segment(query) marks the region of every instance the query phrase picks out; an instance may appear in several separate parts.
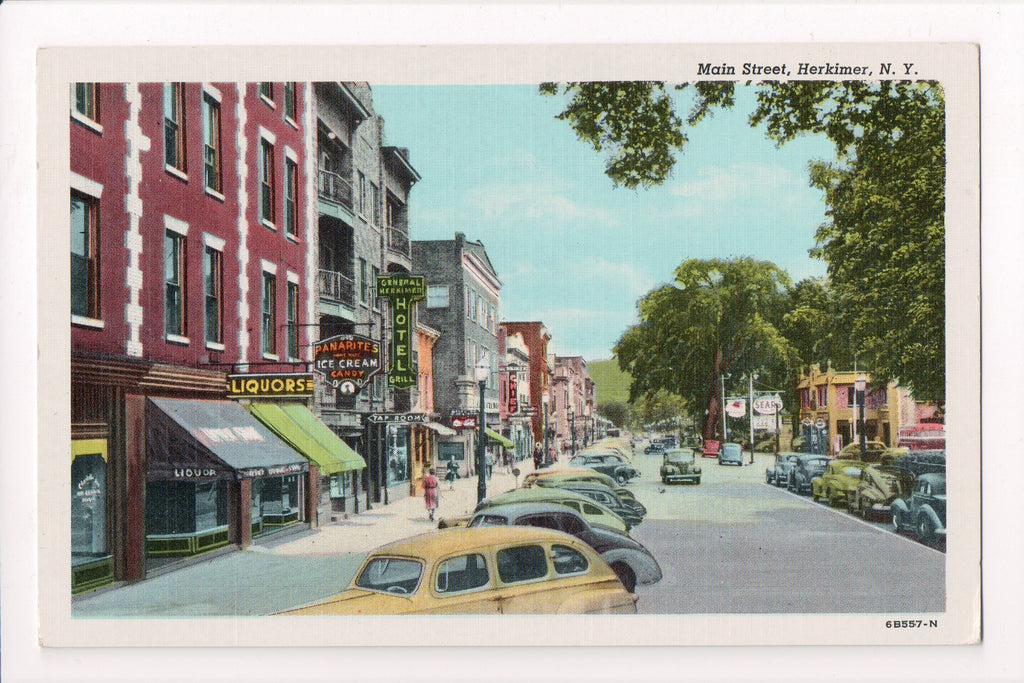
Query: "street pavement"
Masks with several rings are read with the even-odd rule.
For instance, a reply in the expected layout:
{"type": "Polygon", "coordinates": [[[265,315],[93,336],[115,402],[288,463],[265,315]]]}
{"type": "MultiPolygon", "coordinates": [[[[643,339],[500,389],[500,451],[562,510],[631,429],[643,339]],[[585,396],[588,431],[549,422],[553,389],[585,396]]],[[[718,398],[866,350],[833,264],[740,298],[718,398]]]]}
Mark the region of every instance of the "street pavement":
{"type": "MultiPolygon", "coordinates": [[[[628,485],[649,511],[645,521],[630,533],[649,548],[663,568],[664,578],[658,584],[638,587],[640,613],[920,613],[944,610],[945,555],[890,531],[884,523],[868,524],[845,513],[765,484],[764,473],[771,456],[758,455],[754,465],[720,467],[715,459],[704,459],[701,485],[662,485],[658,473],[662,457],[642,455],[639,448],[633,462],[643,474],[628,485]]],[[[392,541],[436,530],[436,523],[429,520],[421,498],[408,497],[295,534],[262,538],[246,550],[230,552],[130,585],[109,588],[73,598],[73,617],[176,617],[265,615],[320,600],[345,589],[368,551],[392,541]]],[[[469,514],[476,505],[477,478],[441,483],[438,518],[469,514]]],[[[513,488],[518,480],[499,466],[488,483],[489,497],[513,488]]],[[[524,461],[518,482],[533,469],[532,461],[524,461]]]]}
{"type": "MultiPolygon", "coordinates": [[[[386,506],[375,504],[371,510],[291,535],[277,535],[261,538],[244,550],[224,554],[132,584],[112,587],[75,597],[72,602],[72,617],[176,617],[265,615],[323,599],[346,588],[369,550],[393,541],[436,530],[436,522],[430,521],[422,498],[404,497],[386,506]]],[[[477,477],[458,479],[450,490],[448,482],[441,481],[437,517],[452,517],[470,513],[476,507],[477,477]]],[[[496,467],[487,485],[488,496],[509,490],[534,468],[531,459],[517,464],[522,471],[518,479],[501,467],[496,467]]]]}
{"type": "Polygon", "coordinates": [[[658,473],[661,457],[638,455],[635,460],[643,474],[631,487],[649,511],[646,520],[631,533],[651,550],[663,567],[664,579],[656,585],[638,587],[640,613],[914,613],[944,611],[945,599],[945,565],[943,553],[891,532],[884,524],[868,524],[841,511],[765,484],[764,473],[771,456],[757,455],[755,465],[719,466],[716,459],[703,459],[701,485],[662,485],[658,473]]]}

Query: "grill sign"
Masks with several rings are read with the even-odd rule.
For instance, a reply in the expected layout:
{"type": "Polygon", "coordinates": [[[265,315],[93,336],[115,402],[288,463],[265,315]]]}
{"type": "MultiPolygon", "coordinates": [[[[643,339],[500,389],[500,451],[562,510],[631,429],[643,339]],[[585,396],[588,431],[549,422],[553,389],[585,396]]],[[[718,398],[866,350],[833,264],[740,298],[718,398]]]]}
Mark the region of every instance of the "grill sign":
{"type": "Polygon", "coordinates": [[[378,276],[376,283],[378,297],[389,299],[392,321],[392,340],[388,383],[397,388],[408,388],[416,386],[418,370],[412,359],[412,304],[425,298],[426,288],[423,276],[401,275],[378,276]]]}
{"type": "Polygon", "coordinates": [[[252,374],[228,375],[228,398],[285,397],[308,397],[313,395],[314,382],[312,373],[275,373],[271,374],[252,374]]]}
{"type": "Polygon", "coordinates": [[[381,370],[381,350],[379,342],[359,335],[345,334],[318,341],[314,345],[314,373],[318,375],[329,385],[348,395],[353,395],[363,388],[370,379],[381,370]]]}

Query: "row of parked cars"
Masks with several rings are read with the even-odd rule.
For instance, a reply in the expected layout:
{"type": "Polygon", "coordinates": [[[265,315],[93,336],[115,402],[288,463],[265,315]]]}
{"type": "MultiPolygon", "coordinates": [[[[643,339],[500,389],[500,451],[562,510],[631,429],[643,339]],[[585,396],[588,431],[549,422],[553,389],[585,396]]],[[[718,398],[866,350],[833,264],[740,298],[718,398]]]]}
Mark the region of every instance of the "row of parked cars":
{"type": "Polygon", "coordinates": [[[471,515],[439,520],[438,531],[380,547],[367,557],[347,590],[324,601],[284,612],[293,615],[396,614],[453,614],[636,613],[636,586],[660,582],[663,573],[655,557],[627,532],[642,522],[647,510],[623,484],[638,475],[621,448],[598,444],[584,451],[570,462],[570,468],[540,470],[526,476],[521,487],[481,501],[471,515]]]}
{"type": "Polygon", "coordinates": [[[922,543],[937,544],[945,540],[946,530],[945,452],[940,450],[894,451],[879,442],[872,442],[863,460],[859,445],[852,444],[841,451],[835,460],[821,454],[781,454],[766,471],[766,482],[835,506],[845,507],[848,511],[868,519],[888,518],[897,532],[911,532],[922,543]]]}

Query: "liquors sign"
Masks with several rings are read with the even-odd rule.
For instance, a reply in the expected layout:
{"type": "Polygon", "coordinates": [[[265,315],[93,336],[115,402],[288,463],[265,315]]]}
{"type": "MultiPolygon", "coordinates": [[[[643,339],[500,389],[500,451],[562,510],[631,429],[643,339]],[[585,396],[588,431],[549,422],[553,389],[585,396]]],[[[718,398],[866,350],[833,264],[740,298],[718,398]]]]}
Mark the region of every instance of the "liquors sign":
{"type": "Polygon", "coordinates": [[[381,370],[381,348],[379,342],[359,335],[345,334],[314,342],[314,373],[322,378],[324,382],[344,394],[353,395],[365,386],[369,380],[381,370]]]}
{"type": "Polygon", "coordinates": [[[417,301],[423,300],[427,294],[423,276],[403,275],[378,276],[376,283],[378,297],[388,299],[390,303],[392,323],[392,336],[390,362],[388,373],[388,384],[397,388],[409,388],[416,385],[418,370],[412,359],[412,306],[417,301]]]}

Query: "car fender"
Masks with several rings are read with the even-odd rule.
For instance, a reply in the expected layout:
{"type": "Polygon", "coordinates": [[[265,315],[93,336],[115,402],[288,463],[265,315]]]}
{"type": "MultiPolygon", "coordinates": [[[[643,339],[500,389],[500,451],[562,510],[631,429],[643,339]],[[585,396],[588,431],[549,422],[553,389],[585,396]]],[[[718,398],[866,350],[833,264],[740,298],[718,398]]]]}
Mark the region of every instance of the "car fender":
{"type": "Polygon", "coordinates": [[[934,526],[935,532],[939,534],[945,534],[945,524],[940,519],[937,514],[930,505],[924,504],[918,510],[918,516],[925,515],[930,518],[934,526]]]}
{"type": "Polygon", "coordinates": [[[559,605],[557,612],[561,614],[629,613],[635,615],[637,596],[624,590],[620,584],[617,588],[596,589],[574,594],[559,605]]]}
{"type": "Polygon", "coordinates": [[[662,570],[653,556],[640,550],[628,548],[613,548],[601,553],[602,559],[610,566],[619,561],[624,562],[634,573],[638,585],[646,585],[656,583],[662,579],[662,570]]]}

